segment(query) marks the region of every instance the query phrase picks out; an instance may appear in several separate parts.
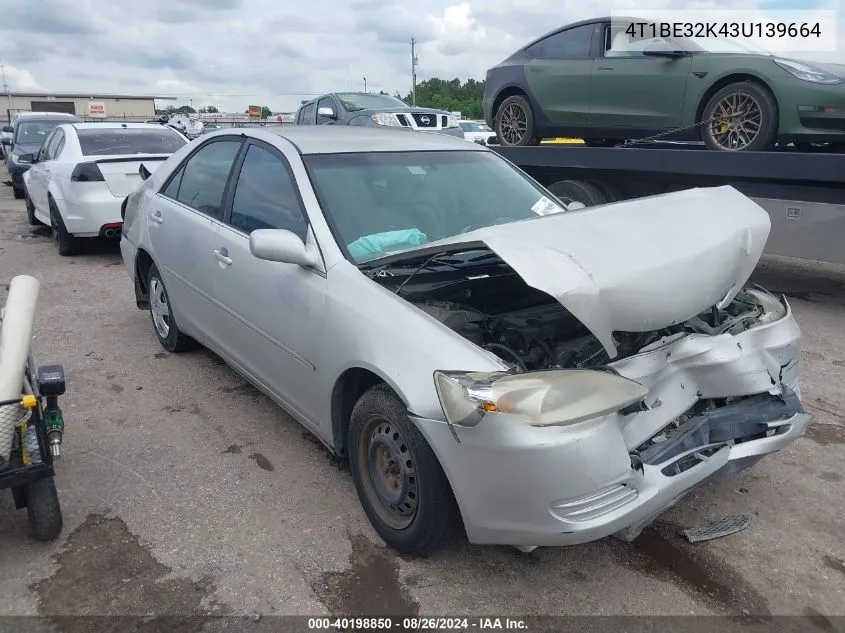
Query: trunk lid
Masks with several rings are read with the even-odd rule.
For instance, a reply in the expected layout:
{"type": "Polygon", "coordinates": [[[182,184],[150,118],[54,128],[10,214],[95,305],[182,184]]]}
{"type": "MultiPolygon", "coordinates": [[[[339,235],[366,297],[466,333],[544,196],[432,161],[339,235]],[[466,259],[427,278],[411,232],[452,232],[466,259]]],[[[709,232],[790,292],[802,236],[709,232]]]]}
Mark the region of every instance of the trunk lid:
{"type": "Polygon", "coordinates": [[[764,209],[732,187],[724,186],[684,191],[549,215],[535,219],[488,227],[426,245],[426,251],[436,247],[481,242],[497,254],[530,285],[554,297],[598,338],[612,359],[617,355],[613,331],[646,332],[681,323],[715,305],[726,306],[746,283],[759,260],[770,231],[770,218],[764,209]]]}
{"type": "Polygon", "coordinates": [[[116,197],[125,197],[143,182],[139,169],[142,163],[152,174],[170,155],[133,155],[129,156],[105,157],[94,160],[102,174],[109,191],[116,197]]]}

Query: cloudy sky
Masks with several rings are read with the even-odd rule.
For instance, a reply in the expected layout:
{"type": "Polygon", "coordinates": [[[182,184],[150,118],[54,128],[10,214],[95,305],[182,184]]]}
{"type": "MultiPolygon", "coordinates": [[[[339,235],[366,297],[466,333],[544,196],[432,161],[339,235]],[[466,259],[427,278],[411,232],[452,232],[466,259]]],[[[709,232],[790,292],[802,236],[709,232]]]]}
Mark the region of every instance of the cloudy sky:
{"type": "MultiPolygon", "coordinates": [[[[224,111],[243,112],[248,104],[267,105],[275,111],[294,111],[301,99],[331,91],[362,89],[364,76],[369,90],[408,93],[410,89],[410,36],[417,38],[418,78],[483,78],[487,69],[533,38],[568,22],[630,9],[733,8],[838,8],[840,0],[562,0],[337,0],[111,0],[0,0],[0,54],[11,90],[153,94],[178,97],[177,105],[191,101],[195,107],[212,104],[224,111]]],[[[845,62],[842,49],[830,56],[845,62]]]]}

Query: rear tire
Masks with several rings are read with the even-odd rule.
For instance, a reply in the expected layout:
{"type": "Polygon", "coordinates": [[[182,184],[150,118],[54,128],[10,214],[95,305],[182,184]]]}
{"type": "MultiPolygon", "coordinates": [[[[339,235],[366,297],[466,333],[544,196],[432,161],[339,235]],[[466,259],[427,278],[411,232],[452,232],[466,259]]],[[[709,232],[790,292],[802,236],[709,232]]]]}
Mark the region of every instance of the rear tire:
{"type": "Polygon", "coordinates": [[[147,285],[149,296],[150,315],[156,335],[162,347],[171,353],[178,353],[197,348],[198,344],[194,339],[180,331],[172,314],[172,309],[166,289],[160,273],[155,264],[151,264],[148,272],[147,285]]]}
{"type": "Polygon", "coordinates": [[[576,202],[583,204],[586,207],[595,206],[607,203],[608,200],[604,193],[597,187],[589,182],[578,180],[566,180],[556,182],[547,187],[558,199],[566,205],[576,202]]]}
{"type": "Polygon", "coordinates": [[[527,146],[538,145],[542,139],[535,136],[535,124],[533,111],[527,99],[521,95],[514,95],[505,99],[500,105],[494,116],[494,127],[499,143],[504,146],[527,146]]]}
{"type": "Polygon", "coordinates": [[[72,256],[77,254],[81,251],[79,240],[70,234],[67,230],[57,206],[53,199],[48,198],[51,224],[55,245],[60,256],[72,256]]]}
{"type": "Polygon", "coordinates": [[[724,111],[733,107],[742,108],[743,112],[755,113],[747,116],[727,119],[702,126],[701,133],[705,145],[709,150],[730,151],[769,151],[776,145],[779,123],[778,107],[775,98],[768,89],[755,82],[745,81],[731,84],[719,90],[709,99],[702,112],[701,120],[705,121],[720,116],[724,111]],[[745,133],[750,129],[757,129],[756,133],[747,143],[740,146],[738,141],[741,137],[730,132],[731,125],[739,121],[743,121],[745,133]]]}
{"type": "Polygon", "coordinates": [[[33,538],[39,541],[52,541],[61,533],[63,522],[61,507],[53,477],[46,477],[29,483],[25,486],[23,492],[25,496],[31,534],[33,538]]]}
{"type": "Polygon", "coordinates": [[[432,449],[410,418],[403,403],[387,385],[379,384],[363,394],[353,409],[348,435],[350,469],[359,499],[368,518],[379,535],[392,547],[402,552],[424,554],[435,550],[457,524],[457,506],[447,478],[432,449]]]}
{"type": "Polygon", "coordinates": [[[15,199],[22,199],[25,197],[25,193],[23,189],[13,185],[13,194],[15,199]]]}

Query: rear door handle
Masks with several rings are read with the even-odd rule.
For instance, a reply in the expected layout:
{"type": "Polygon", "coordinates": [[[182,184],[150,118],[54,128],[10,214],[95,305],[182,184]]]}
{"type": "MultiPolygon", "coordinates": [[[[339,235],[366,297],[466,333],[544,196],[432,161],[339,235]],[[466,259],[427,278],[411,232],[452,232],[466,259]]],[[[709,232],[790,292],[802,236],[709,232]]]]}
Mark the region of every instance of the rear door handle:
{"type": "Polygon", "coordinates": [[[221,248],[221,249],[213,251],[214,255],[218,261],[227,266],[232,265],[232,258],[228,257],[228,253],[226,248],[221,248]]]}
{"type": "Polygon", "coordinates": [[[150,213],[150,217],[152,221],[158,224],[162,224],[163,220],[160,210],[156,210],[150,213]]]}

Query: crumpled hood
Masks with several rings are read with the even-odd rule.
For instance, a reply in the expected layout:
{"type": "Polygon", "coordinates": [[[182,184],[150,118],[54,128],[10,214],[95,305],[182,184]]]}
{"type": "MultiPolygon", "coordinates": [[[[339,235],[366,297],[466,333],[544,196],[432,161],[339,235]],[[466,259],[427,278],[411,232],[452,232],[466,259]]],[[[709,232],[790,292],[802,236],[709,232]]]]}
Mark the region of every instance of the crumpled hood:
{"type": "Polygon", "coordinates": [[[555,214],[537,219],[488,227],[437,242],[442,244],[483,241],[530,285],[553,296],[594,334],[613,359],[617,355],[613,331],[648,332],[681,323],[715,305],[726,306],[744,286],[760,258],[770,230],[770,218],[764,209],[729,185],[715,188],[695,189],[555,214]]]}

